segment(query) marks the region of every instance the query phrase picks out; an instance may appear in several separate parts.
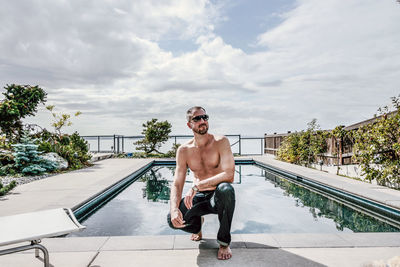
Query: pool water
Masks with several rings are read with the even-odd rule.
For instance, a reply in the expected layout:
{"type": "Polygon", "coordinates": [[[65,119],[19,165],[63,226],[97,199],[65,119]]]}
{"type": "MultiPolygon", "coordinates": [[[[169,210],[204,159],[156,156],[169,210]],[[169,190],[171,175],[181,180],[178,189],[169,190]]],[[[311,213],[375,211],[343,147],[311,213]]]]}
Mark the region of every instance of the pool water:
{"type": "MultiPolygon", "coordinates": [[[[232,224],[231,233],[235,234],[246,233],[326,233],[349,232],[398,232],[400,229],[361,212],[355,210],[343,204],[276,175],[268,171],[253,165],[236,165],[234,185],[236,197],[236,206],[232,224]]],[[[147,235],[161,235],[186,234],[182,231],[174,230],[169,227],[166,220],[169,209],[170,186],[172,182],[175,167],[167,166],[154,166],[136,181],[86,219],[82,224],[88,227],[82,232],[71,234],[75,236],[98,236],[147,235]]],[[[203,226],[203,233],[213,234],[217,233],[219,225],[217,215],[210,214],[205,216],[205,222],[203,226]]],[[[192,184],[193,176],[189,170],[184,188],[183,195],[189,190],[192,184]]]]}

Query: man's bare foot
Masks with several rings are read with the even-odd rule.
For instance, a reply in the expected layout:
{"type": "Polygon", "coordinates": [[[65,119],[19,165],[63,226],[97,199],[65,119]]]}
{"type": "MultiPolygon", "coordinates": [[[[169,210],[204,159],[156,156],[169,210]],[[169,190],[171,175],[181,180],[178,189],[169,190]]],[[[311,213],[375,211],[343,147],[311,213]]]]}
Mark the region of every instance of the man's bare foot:
{"type": "Polygon", "coordinates": [[[201,231],[197,234],[192,234],[190,239],[193,241],[200,241],[202,238],[202,233],[201,231]]]}
{"type": "MultiPolygon", "coordinates": [[[[197,234],[192,234],[190,239],[193,241],[200,241],[202,238],[202,233],[201,231],[197,234]]],[[[204,222],[204,217],[201,217],[201,224],[205,223],[204,222]]]]}
{"type": "Polygon", "coordinates": [[[220,245],[220,247],[218,251],[218,256],[216,257],[220,260],[226,260],[231,258],[232,257],[232,253],[230,247],[228,246],[225,247],[225,246],[220,245]]]}

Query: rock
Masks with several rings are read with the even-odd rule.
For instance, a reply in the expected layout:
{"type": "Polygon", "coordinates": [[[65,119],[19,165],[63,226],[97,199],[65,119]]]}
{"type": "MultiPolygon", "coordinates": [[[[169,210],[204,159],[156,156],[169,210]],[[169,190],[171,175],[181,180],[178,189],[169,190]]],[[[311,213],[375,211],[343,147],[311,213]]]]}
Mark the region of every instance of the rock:
{"type": "Polygon", "coordinates": [[[68,162],[63,158],[56,153],[52,152],[48,153],[46,153],[41,155],[41,157],[52,162],[55,162],[57,165],[57,170],[61,170],[69,168],[68,167],[68,162]]]}

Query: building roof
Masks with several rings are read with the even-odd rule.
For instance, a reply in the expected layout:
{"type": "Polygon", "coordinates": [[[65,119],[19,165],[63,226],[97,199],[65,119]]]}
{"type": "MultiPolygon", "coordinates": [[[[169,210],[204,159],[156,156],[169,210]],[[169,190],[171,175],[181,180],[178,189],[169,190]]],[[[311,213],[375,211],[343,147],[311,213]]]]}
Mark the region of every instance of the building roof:
{"type": "MultiPolygon", "coordinates": [[[[357,129],[363,126],[374,122],[383,117],[385,115],[381,115],[370,119],[347,126],[343,129],[347,130],[352,130],[357,129]]],[[[393,116],[397,113],[397,109],[396,111],[394,111],[387,113],[387,116],[393,116]]]]}

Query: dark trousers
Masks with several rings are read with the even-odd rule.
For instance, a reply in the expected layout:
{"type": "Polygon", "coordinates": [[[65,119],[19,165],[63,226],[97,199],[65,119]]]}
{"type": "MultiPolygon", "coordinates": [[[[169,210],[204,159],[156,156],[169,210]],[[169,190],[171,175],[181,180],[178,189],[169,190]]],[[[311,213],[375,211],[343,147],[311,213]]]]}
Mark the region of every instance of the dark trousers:
{"type": "Polygon", "coordinates": [[[189,211],[184,204],[184,199],[183,197],[180,203],[179,208],[182,213],[186,226],[183,228],[175,228],[172,223],[170,213],[168,215],[168,222],[170,227],[174,229],[179,229],[188,232],[198,234],[201,230],[201,216],[208,214],[218,214],[218,217],[220,225],[217,237],[218,243],[224,246],[228,246],[231,241],[231,233],[230,235],[231,224],[235,206],[235,194],[234,189],[230,183],[223,182],[217,186],[217,188],[213,191],[207,191],[197,192],[193,199],[193,206],[189,211]]]}

